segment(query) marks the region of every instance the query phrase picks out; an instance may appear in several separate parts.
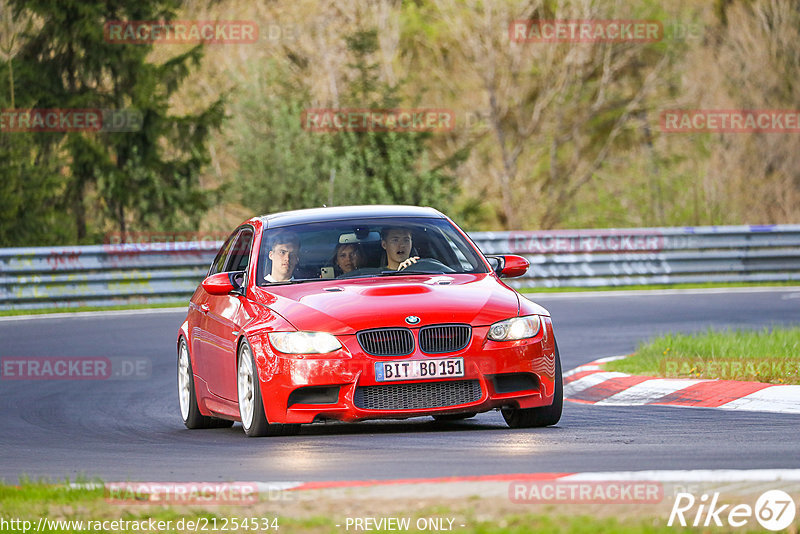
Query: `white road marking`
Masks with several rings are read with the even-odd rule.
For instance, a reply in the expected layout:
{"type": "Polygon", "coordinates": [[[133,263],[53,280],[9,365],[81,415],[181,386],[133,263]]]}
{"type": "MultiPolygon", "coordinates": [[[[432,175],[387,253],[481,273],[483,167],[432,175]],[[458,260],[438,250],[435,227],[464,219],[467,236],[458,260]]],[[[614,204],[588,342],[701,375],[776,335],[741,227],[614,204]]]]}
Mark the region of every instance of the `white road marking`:
{"type": "Polygon", "coordinates": [[[568,371],[563,373],[563,378],[567,378],[575,374],[586,371],[600,371],[603,369],[598,365],[583,365],[585,366],[580,366],[568,371]]]}
{"type": "Polygon", "coordinates": [[[601,405],[642,405],[659,399],[667,395],[701,382],[708,380],[682,379],[652,379],[632,386],[603,400],[598,401],[596,404],[601,405]]]}
{"type": "Polygon", "coordinates": [[[800,385],[777,385],[768,387],[727,403],[720,406],[721,409],[751,411],[762,411],[800,414],[800,385]]]}
{"type": "Polygon", "coordinates": [[[597,372],[564,385],[564,396],[568,398],[581,392],[591,387],[604,382],[608,379],[629,376],[624,373],[612,372],[597,372]]]}
{"type": "Polygon", "coordinates": [[[800,469],[760,469],[746,470],[723,469],[719,470],[660,470],[617,472],[587,472],[568,475],[559,479],[582,480],[655,480],[665,482],[673,481],[722,482],[745,481],[800,481],[800,469]]]}
{"type": "Polygon", "coordinates": [[[566,378],[575,374],[586,371],[601,371],[602,369],[601,364],[612,361],[623,359],[627,357],[627,355],[623,355],[621,356],[612,356],[598,359],[585,364],[581,365],[563,373],[562,377],[566,378]]]}

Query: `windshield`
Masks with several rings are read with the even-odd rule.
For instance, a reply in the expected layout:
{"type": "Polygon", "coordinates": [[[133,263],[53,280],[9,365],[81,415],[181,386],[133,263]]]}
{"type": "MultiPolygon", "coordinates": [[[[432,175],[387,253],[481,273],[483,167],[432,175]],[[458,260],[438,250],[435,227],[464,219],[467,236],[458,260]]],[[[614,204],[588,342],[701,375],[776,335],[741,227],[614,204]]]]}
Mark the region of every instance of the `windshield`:
{"type": "Polygon", "coordinates": [[[410,218],[357,219],[286,226],[267,230],[263,234],[257,272],[259,285],[364,277],[420,274],[483,273],[488,272],[478,253],[448,220],[442,219],[410,218]]]}

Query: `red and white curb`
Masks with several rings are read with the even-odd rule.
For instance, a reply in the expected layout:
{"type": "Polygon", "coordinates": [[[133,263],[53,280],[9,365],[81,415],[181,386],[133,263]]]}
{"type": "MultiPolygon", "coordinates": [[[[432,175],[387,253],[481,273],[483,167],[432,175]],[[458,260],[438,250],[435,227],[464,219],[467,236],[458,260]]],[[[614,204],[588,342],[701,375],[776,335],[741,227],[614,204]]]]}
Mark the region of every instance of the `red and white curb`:
{"type": "Polygon", "coordinates": [[[658,482],[666,486],[692,483],[717,486],[733,493],[751,492],[754,488],[760,491],[781,487],[794,493],[800,492],[800,469],[722,469],[718,470],[656,470],[636,471],[528,473],[375,480],[291,481],[211,482],[128,482],[69,484],[71,488],[105,489],[117,492],[120,502],[126,489],[140,497],[152,493],[153,500],[162,501],[171,499],[177,502],[186,498],[176,491],[177,487],[192,487],[207,500],[217,494],[224,497],[231,487],[249,487],[252,495],[262,500],[318,499],[320,495],[345,495],[349,498],[386,498],[467,497],[479,494],[485,497],[508,497],[510,485],[519,484],[571,483],[586,482],[658,482]]]}
{"type": "Polygon", "coordinates": [[[623,356],[598,359],[564,373],[564,398],[574,402],[602,405],[628,406],[639,405],[658,405],[724,409],[731,410],[800,414],[800,385],[778,385],[728,380],[692,379],[670,379],[630,375],[624,373],[604,371],[602,363],[623,358],[623,356]]]}
{"type": "Polygon", "coordinates": [[[301,491],[310,490],[405,485],[465,483],[476,482],[496,482],[545,481],[634,481],[691,482],[723,483],[728,482],[783,482],[800,483],[800,469],[719,469],[713,470],[700,469],[696,470],[651,470],[635,471],[527,473],[422,478],[404,479],[294,482],[256,482],[261,489],[276,489],[301,491]]]}

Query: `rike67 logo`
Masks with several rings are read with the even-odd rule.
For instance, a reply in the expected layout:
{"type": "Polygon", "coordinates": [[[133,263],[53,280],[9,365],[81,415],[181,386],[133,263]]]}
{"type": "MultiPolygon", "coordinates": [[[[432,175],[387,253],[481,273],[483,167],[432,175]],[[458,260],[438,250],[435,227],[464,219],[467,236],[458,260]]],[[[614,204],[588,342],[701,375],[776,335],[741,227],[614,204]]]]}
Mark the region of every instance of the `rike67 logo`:
{"type": "Polygon", "coordinates": [[[719,526],[742,527],[746,525],[754,518],[763,528],[773,531],[783,530],[790,526],[794,520],[796,513],[796,505],[792,498],[785,492],[780,490],[770,490],[759,496],[753,507],[747,504],[719,504],[719,493],[714,493],[710,500],[708,494],[703,494],[698,500],[693,494],[681,492],[677,494],[667,525],[671,526],[677,521],[682,526],[687,526],[690,522],[691,526],[699,527],[719,526]]]}

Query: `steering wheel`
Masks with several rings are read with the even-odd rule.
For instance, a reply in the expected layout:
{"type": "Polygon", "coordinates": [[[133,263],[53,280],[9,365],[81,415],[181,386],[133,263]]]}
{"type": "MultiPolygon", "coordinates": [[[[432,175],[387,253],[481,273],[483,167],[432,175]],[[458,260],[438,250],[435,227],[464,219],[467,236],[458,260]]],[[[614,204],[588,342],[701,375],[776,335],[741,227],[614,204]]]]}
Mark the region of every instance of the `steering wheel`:
{"type": "Polygon", "coordinates": [[[440,271],[444,273],[454,273],[456,271],[438,260],[431,258],[423,258],[403,269],[403,271],[413,272],[414,270],[429,271],[440,271]]]}

